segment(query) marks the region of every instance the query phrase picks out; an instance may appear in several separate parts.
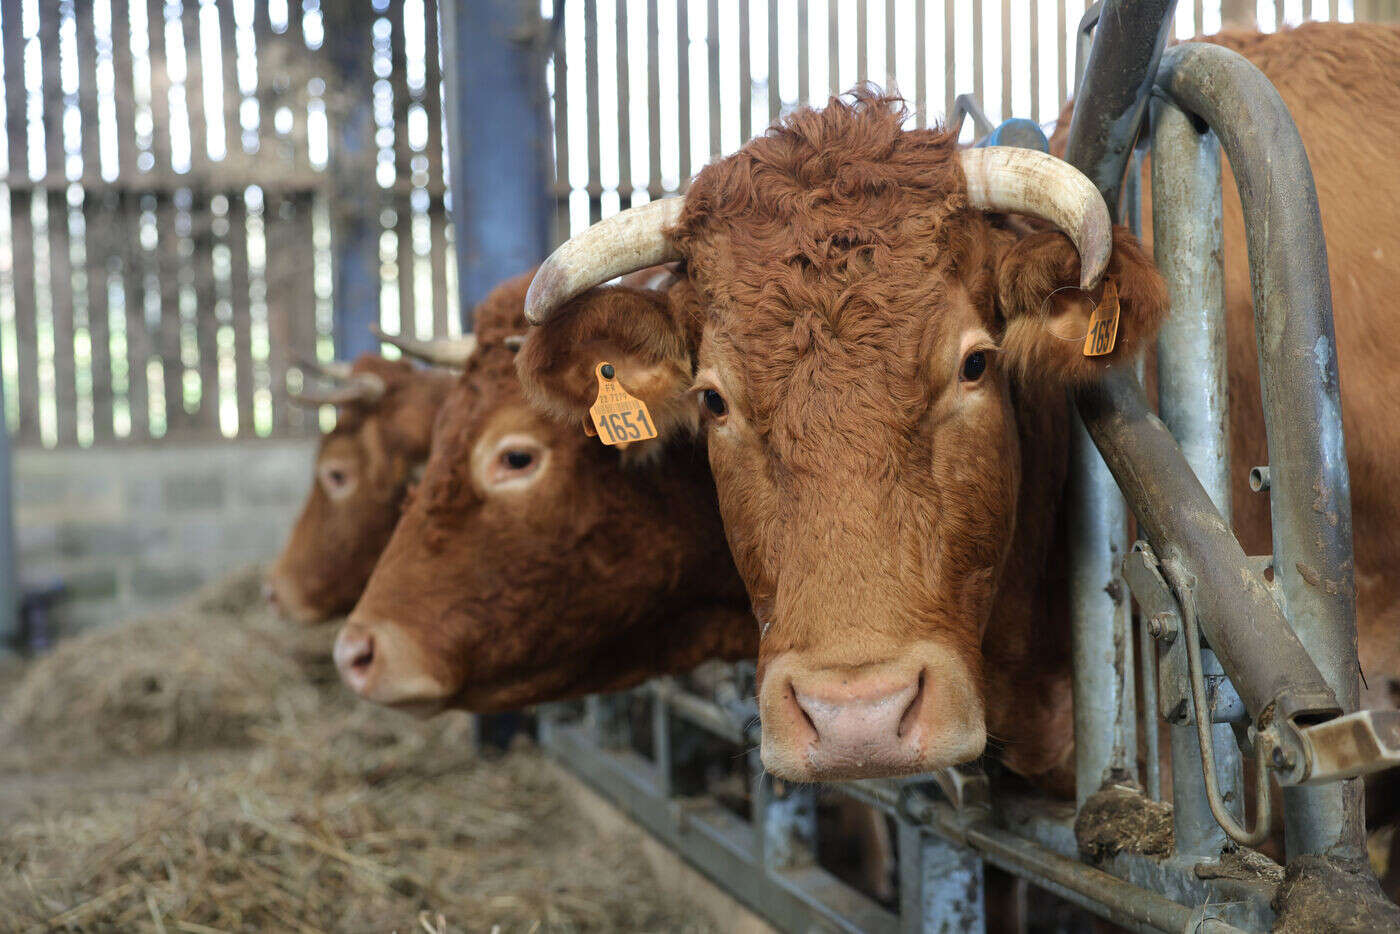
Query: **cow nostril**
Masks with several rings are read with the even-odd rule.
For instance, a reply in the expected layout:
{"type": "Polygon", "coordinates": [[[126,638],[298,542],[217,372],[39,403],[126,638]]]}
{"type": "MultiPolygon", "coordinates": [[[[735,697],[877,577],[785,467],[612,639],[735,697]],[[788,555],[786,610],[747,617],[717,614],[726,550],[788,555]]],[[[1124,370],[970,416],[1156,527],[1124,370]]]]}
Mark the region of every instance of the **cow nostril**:
{"type": "Polygon", "coordinates": [[[350,661],[350,667],[357,672],[363,673],[371,667],[374,661],[375,653],[374,639],[372,635],[367,635],[362,643],[355,651],[350,661]]]}
{"type": "Polygon", "coordinates": [[[897,732],[897,737],[906,738],[918,723],[925,691],[926,670],[921,670],[918,679],[917,688],[913,697],[901,716],[897,732]]]}
{"type": "Polygon", "coordinates": [[[803,705],[794,685],[789,681],[786,688],[786,701],[798,714],[798,718],[793,718],[795,723],[805,723],[810,732],[809,737],[811,741],[820,741],[820,731],[810,714],[803,705]]]}

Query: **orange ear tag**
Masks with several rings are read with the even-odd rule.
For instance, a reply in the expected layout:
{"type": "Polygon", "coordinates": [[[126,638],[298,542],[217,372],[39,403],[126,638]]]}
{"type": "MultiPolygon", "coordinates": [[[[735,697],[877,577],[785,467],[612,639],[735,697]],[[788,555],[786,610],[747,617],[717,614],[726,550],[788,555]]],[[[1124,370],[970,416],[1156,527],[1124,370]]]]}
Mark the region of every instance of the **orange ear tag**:
{"type": "Polygon", "coordinates": [[[598,396],[589,413],[600,441],[606,445],[618,445],[655,438],[657,433],[644,402],[626,392],[617,379],[613,366],[603,361],[596,368],[598,383],[598,396]]]}
{"type": "Polygon", "coordinates": [[[1102,298],[1092,313],[1083,349],[1083,356],[1090,357],[1106,355],[1114,350],[1119,320],[1120,306],[1116,285],[1111,278],[1106,281],[1102,298]]]}

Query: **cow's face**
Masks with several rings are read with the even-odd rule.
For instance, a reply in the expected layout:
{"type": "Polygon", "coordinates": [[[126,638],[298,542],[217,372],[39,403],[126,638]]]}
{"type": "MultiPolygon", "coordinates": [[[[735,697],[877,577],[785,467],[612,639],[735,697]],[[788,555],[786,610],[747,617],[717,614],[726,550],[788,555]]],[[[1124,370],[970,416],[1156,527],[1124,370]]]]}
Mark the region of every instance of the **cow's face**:
{"type": "MultiPolygon", "coordinates": [[[[727,552],[703,451],[690,444],[645,461],[586,436],[579,421],[563,425],[528,405],[515,372],[515,351],[484,341],[442,409],[424,476],[351,618],[336,640],[336,659],[346,683],[368,700],[428,711],[449,706],[488,712],[633,683],[649,675],[691,667],[710,657],[751,655],[757,642],[742,587],[727,552]]],[[[622,289],[627,301],[646,308],[663,300],[622,289]]]]}
{"type": "MultiPolygon", "coordinates": [[[[572,347],[582,369],[603,355],[622,358],[619,379],[663,413],[692,411],[704,430],[728,540],[760,623],[759,694],[765,764],[779,776],[805,781],[916,773],[975,758],[985,746],[982,645],[993,619],[1027,471],[1020,450],[1022,413],[1042,399],[1062,404],[1065,387],[1093,376],[1104,363],[1081,356],[1092,303],[1081,294],[1076,248],[1060,233],[1022,234],[973,206],[953,137],[932,131],[902,132],[897,115],[879,101],[804,112],[697,176],[669,239],[686,261],[687,280],[671,290],[672,317],[650,319],[645,339],[583,294],[527,342],[522,375],[562,409],[589,401],[538,362],[572,347]]],[[[1113,360],[1128,357],[1152,329],[1164,303],[1160,281],[1129,237],[1121,236],[1107,265],[1124,307],[1113,360]]],[[[1104,253],[1109,245],[1106,221],[1098,234],[1104,253]]]]}
{"type": "Polygon", "coordinates": [[[443,374],[414,368],[405,362],[366,356],[355,362],[353,374],[372,374],[383,389],[372,397],[346,402],[337,407],[337,426],[322,438],[317,454],[312,489],[283,550],[267,576],[267,595],[286,617],[309,624],[348,612],[355,604],[395,526],[410,479],[427,458],[432,422],[451,381],[443,374]]]}

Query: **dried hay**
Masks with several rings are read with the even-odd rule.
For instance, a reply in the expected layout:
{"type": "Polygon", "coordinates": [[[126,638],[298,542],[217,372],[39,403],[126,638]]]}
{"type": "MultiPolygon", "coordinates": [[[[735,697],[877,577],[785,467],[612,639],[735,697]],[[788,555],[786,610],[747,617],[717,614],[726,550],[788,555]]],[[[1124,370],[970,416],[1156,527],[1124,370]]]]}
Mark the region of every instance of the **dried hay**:
{"type": "Polygon", "coordinates": [[[320,703],[316,685],[335,678],[328,659],[329,631],[295,628],[274,618],[260,605],[260,573],[254,567],[210,587],[169,613],[95,630],[65,642],[34,663],[8,698],[0,721],[7,761],[18,755],[30,768],[37,762],[66,762],[114,753],[135,755],[173,749],[212,748],[249,743],[249,730],[315,711],[320,703]]]}
{"type": "Polygon", "coordinates": [[[537,752],[522,747],[497,760],[476,759],[465,716],[448,715],[424,721],[348,701],[339,689],[310,686],[295,661],[278,654],[278,624],[257,618],[256,595],[225,586],[164,619],[107,631],[84,641],[84,651],[60,650],[34,666],[10,704],[16,731],[51,730],[94,764],[76,770],[71,761],[53,758],[54,740],[38,744],[39,762],[68,761],[65,769],[38,775],[0,772],[0,804],[24,816],[0,818],[0,930],[284,931],[709,930],[694,909],[659,892],[636,845],[610,839],[606,844],[565,805],[537,752]],[[161,676],[161,689],[146,696],[141,678],[161,676]],[[138,760],[110,755],[113,749],[145,752],[138,760]],[[44,788],[17,803],[15,788],[44,788]],[[185,682],[209,674],[216,684],[208,687],[185,682]],[[154,666],[143,653],[156,652],[168,664],[154,666]],[[256,697],[239,697],[238,690],[257,689],[256,697]]]}

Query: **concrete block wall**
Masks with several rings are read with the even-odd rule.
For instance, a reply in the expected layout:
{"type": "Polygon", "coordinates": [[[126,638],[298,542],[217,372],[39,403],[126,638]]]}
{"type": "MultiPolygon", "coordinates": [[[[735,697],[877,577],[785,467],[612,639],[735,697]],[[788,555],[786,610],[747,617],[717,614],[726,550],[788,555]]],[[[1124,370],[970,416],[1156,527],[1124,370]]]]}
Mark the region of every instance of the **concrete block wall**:
{"type": "Polygon", "coordinates": [[[262,440],[63,450],[17,449],[14,454],[14,492],[18,572],[24,586],[61,577],[69,591],[54,613],[55,635],[60,637],[160,607],[211,580],[250,563],[269,560],[280,547],[310,487],[315,440],[262,440]]]}

